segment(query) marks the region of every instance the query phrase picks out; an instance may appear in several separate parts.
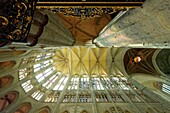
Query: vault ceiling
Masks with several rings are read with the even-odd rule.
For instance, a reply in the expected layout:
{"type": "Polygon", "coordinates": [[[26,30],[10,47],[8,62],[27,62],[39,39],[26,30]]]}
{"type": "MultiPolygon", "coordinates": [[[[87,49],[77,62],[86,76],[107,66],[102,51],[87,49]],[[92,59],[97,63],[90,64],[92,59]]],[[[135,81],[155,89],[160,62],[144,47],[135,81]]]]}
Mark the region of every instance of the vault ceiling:
{"type": "Polygon", "coordinates": [[[100,17],[95,17],[91,18],[89,17],[84,19],[80,19],[76,17],[70,16],[66,16],[61,13],[57,13],[61,18],[61,19],[66,27],[69,29],[76,41],[76,43],[82,44],[83,45],[90,40],[91,40],[97,37],[99,33],[112,19],[110,15],[106,14],[104,14],[100,17]]]}
{"type": "Polygon", "coordinates": [[[144,73],[148,74],[157,75],[157,73],[153,65],[152,60],[153,55],[156,50],[157,49],[148,49],[134,48],[129,50],[128,50],[125,55],[124,58],[124,64],[126,71],[130,76],[130,74],[139,73],[144,73]]]}
{"type": "Polygon", "coordinates": [[[54,57],[54,64],[57,70],[58,71],[65,75],[93,75],[95,76],[100,75],[107,76],[108,72],[106,63],[107,55],[109,51],[109,48],[96,48],[78,47],[73,47],[71,48],[64,48],[58,49],[56,50],[56,54],[54,57]]]}

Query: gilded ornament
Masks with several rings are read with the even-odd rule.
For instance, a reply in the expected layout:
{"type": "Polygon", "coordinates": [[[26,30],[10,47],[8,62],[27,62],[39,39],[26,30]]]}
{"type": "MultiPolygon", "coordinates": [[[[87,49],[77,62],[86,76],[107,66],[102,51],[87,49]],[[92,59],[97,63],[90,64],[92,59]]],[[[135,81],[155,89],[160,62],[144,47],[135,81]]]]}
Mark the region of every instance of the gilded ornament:
{"type": "Polygon", "coordinates": [[[0,19],[2,19],[4,20],[0,23],[5,26],[8,25],[8,19],[6,17],[2,16],[0,16],[0,19]]]}

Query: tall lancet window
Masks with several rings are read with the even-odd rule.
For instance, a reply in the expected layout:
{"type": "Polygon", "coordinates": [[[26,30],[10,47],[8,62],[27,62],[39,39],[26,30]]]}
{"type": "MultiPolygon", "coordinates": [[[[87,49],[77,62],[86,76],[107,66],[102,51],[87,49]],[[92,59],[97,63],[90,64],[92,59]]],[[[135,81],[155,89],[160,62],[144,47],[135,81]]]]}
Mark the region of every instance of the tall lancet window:
{"type": "Polygon", "coordinates": [[[79,77],[76,76],[72,78],[70,84],[68,88],[68,90],[77,90],[78,87],[79,77]]]}
{"type": "Polygon", "coordinates": [[[101,83],[99,78],[92,78],[92,85],[95,91],[96,90],[104,90],[104,89],[101,83]]]}
{"type": "Polygon", "coordinates": [[[64,89],[64,85],[65,86],[68,79],[68,76],[64,76],[63,74],[63,76],[59,81],[55,87],[54,86],[53,90],[57,90],[62,91],[64,89]]]}
{"type": "Polygon", "coordinates": [[[29,80],[27,81],[22,84],[21,85],[25,91],[26,92],[30,91],[33,87],[32,82],[31,84],[31,80],[29,80]]]}
{"type": "Polygon", "coordinates": [[[170,94],[170,85],[168,85],[164,83],[162,83],[162,91],[168,94],[170,94]]]}
{"type": "Polygon", "coordinates": [[[37,90],[31,95],[34,99],[39,100],[40,100],[44,94],[44,92],[40,90],[37,90]]]}
{"type": "Polygon", "coordinates": [[[85,90],[89,89],[89,78],[87,77],[83,77],[81,78],[80,79],[80,89],[85,90]]]}

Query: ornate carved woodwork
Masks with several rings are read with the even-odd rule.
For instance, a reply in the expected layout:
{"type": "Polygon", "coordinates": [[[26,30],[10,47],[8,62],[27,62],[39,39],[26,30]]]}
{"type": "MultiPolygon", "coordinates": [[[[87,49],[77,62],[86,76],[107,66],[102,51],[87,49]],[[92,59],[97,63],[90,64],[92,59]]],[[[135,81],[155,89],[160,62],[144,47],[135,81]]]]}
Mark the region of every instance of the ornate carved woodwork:
{"type": "Polygon", "coordinates": [[[1,0],[0,3],[0,47],[11,44],[13,42],[20,42],[27,43],[27,37],[28,37],[31,25],[31,23],[33,19],[34,9],[35,11],[36,0],[1,0]]]}
{"type": "Polygon", "coordinates": [[[144,1],[144,0],[109,0],[68,0],[70,1],[64,0],[39,0],[37,4],[37,8],[47,8],[51,9],[55,12],[59,12],[64,14],[65,15],[78,17],[82,19],[86,18],[87,17],[98,17],[102,16],[103,13],[111,14],[119,11],[124,10],[131,8],[137,7],[141,7],[144,1]]]}

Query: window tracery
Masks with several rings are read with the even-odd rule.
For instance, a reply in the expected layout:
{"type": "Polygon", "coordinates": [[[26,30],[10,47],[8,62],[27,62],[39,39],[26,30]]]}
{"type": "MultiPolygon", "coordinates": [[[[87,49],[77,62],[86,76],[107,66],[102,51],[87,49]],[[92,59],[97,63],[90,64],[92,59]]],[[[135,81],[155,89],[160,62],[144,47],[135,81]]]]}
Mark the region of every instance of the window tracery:
{"type": "MultiPolygon", "coordinates": [[[[57,68],[54,65],[56,58],[53,59],[54,53],[43,53],[44,52],[43,50],[42,54],[25,59],[26,63],[28,63],[28,61],[26,60],[30,59],[30,61],[35,63],[32,67],[26,68],[19,70],[19,79],[21,80],[25,78],[29,75],[35,75],[36,82],[38,82],[42,84],[41,86],[47,89],[51,89],[51,93],[46,97],[44,101],[47,102],[55,102],[58,100],[59,94],[64,88],[68,79],[68,74],[62,76],[62,72],[58,72],[57,68]]],[[[101,76],[101,78],[96,75],[92,75],[92,78],[90,78],[86,75],[82,75],[81,77],[78,75],[74,75],[71,80],[67,90],[69,93],[64,96],[63,102],[75,102],[77,97],[76,96],[72,91],[76,91],[79,90],[78,98],[78,102],[90,102],[92,101],[90,93],[84,93],[85,89],[87,92],[91,89],[89,88],[92,87],[94,91],[104,91],[105,89],[112,90],[115,88],[113,81],[123,89],[127,91],[127,87],[121,82],[126,82],[125,78],[111,77],[111,79],[110,79],[106,76],[101,76]]],[[[26,93],[29,91],[34,87],[32,83],[33,78],[30,76],[31,79],[25,82],[21,85],[26,93]]],[[[97,97],[96,101],[101,102],[108,102],[107,95],[107,94],[101,92],[95,95],[97,97]]],[[[36,100],[40,100],[43,95],[44,95],[44,91],[40,90],[41,88],[38,89],[38,90],[32,93],[31,97],[35,98],[36,100]]],[[[114,101],[120,101],[118,102],[124,101],[121,97],[121,95],[115,94],[112,96],[114,101]]],[[[99,49],[94,49],[93,52],[91,51],[93,54],[98,51],[99,53],[99,49]]],[[[81,52],[79,49],[78,50],[81,52]]]]}
{"type": "Polygon", "coordinates": [[[35,58],[35,56],[31,56],[33,57],[26,57],[22,59],[21,64],[21,65],[28,64],[34,62],[35,58]]]}
{"type": "Polygon", "coordinates": [[[52,73],[54,72],[55,68],[53,67],[51,67],[47,69],[41,73],[35,76],[35,77],[39,83],[40,82],[42,81],[52,73]]]}
{"type": "Polygon", "coordinates": [[[73,77],[71,80],[70,84],[68,88],[68,90],[77,90],[78,88],[79,77],[73,77]]]}
{"type": "Polygon", "coordinates": [[[128,86],[127,85],[129,84],[125,85],[127,83],[127,79],[124,77],[118,77],[120,78],[116,77],[112,77],[111,80],[117,84],[122,90],[129,90],[128,86]]]}
{"type": "Polygon", "coordinates": [[[114,103],[115,102],[124,102],[125,100],[123,98],[121,93],[117,92],[111,92],[110,90],[110,95],[114,103]]]}
{"type": "Polygon", "coordinates": [[[38,90],[37,90],[30,96],[33,98],[37,100],[40,100],[44,94],[44,91],[38,90]]]}
{"type": "Polygon", "coordinates": [[[162,91],[168,94],[170,94],[170,85],[168,85],[164,83],[162,83],[162,91]]]}
{"type": "Polygon", "coordinates": [[[63,90],[66,83],[68,79],[68,76],[64,76],[63,74],[63,76],[59,81],[55,87],[52,89],[55,90],[62,91],[63,90]]]}
{"type": "Polygon", "coordinates": [[[58,93],[54,92],[56,93],[51,93],[46,97],[45,102],[57,102],[58,99],[60,95],[60,93],[58,93]]]}
{"type": "Polygon", "coordinates": [[[167,84],[162,82],[156,81],[155,83],[154,81],[154,86],[159,90],[163,92],[163,93],[170,94],[170,85],[167,84]]]}
{"type": "Polygon", "coordinates": [[[83,94],[79,94],[78,98],[79,96],[79,98],[78,102],[82,102],[80,103],[87,102],[92,102],[91,95],[88,93],[83,93],[85,94],[81,93],[83,94]]]}
{"type": "Polygon", "coordinates": [[[39,61],[43,59],[47,59],[52,57],[53,55],[54,57],[54,53],[45,53],[47,54],[43,54],[37,55],[37,56],[35,60],[35,61],[39,61]]]}
{"type": "Polygon", "coordinates": [[[89,89],[89,78],[87,77],[84,77],[80,78],[80,89],[85,90],[85,89],[89,89]]]}
{"type": "Polygon", "coordinates": [[[59,76],[59,74],[55,74],[51,76],[47,81],[42,84],[42,86],[48,89],[52,86],[52,83],[53,85],[58,78],[59,76]]]}
{"type": "Polygon", "coordinates": [[[67,102],[72,103],[76,102],[76,94],[72,93],[73,94],[69,93],[71,94],[66,94],[64,97],[63,102],[67,102]]]}
{"type": "Polygon", "coordinates": [[[102,77],[101,79],[107,90],[108,89],[114,89],[115,86],[114,85],[109,79],[108,77],[102,77]]]}
{"type": "MultiPolygon", "coordinates": [[[[19,71],[19,80],[23,80],[24,78],[28,77],[28,80],[21,84],[21,85],[26,93],[33,89],[35,87],[33,83],[38,84],[37,90],[32,92],[31,97],[37,100],[40,100],[43,96],[46,90],[47,90],[51,91],[45,94],[45,98],[41,101],[48,102],[57,102],[59,97],[60,97],[60,94],[63,90],[65,87],[67,93],[64,94],[64,98],[61,102],[78,102],[83,103],[88,102],[92,102],[91,92],[91,88],[94,92],[94,96],[96,97],[96,102],[110,102],[109,98],[107,97],[111,97],[112,101],[115,102],[125,102],[126,100],[118,90],[122,90],[128,93],[126,93],[133,102],[143,102],[134,95],[130,93],[128,95],[130,85],[132,85],[127,82],[126,78],[121,75],[121,74],[117,76],[110,75],[112,76],[106,76],[102,74],[100,75],[94,74],[90,75],[82,74],[83,75],[74,74],[74,76],[71,74],[63,74],[63,72],[56,68],[55,61],[56,60],[60,61],[59,60],[61,59],[53,58],[54,54],[55,53],[46,53],[46,54],[42,52],[42,54],[40,54],[29,59],[33,59],[34,63],[30,67],[21,69],[19,71]],[[66,84],[67,82],[71,82],[70,83],[67,88],[66,84]],[[68,76],[72,76],[71,80],[68,76]],[[109,90],[107,94],[105,90],[109,90]]],[[[99,50],[95,50],[91,51],[93,54],[99,50]]],[[[63,53],[67,53],[67,51],[66,51],[63,53]]],[[[96,69],[91,69],[94,70],[96,69]]]]}
{"type": "MultiPolygon", "coordinates": [[[[48,89],[54,84],[57,79],[60,74],[59,72],[53,73],[55,72],[55,68],[53,66],[50,67],[51,64],[52,66],[53,61],[52,59],[48,60],[48,58],[52,57],[55,54],[51,53],[46,53],[48,54],[43,54],[37,55],[36,59],[34,58],[30,58],[33,59],[34,59],[35,62],[45,59],[47,59],[47,60],[42,61],[44,62],[36,63],[33,67],[33,68],[30,67],[19,70],[19,80],[21,80],[27,77],[30,73],[34,71],[34,73],[37,73],[37,75],[35,75],[35,77],[37,81],[37,82],[41,82],[44,81],[44,84],[43,82],[42,87],[44,87],[48,89]],[[54,75],[51,74],[54,73],[54,75]],[[41,70],[42,72],[39,71],[41,70]]],[[[27,81],[21,84],[21,85],[26,93],[27,92],[29,91],[34,87],[31,81],[33,80],[31,79],[32,80],[27,80],[27,81]]],[[[38,90],[34,92],[33,92],[31,96],[33,98],[37,100],[40,100],[43,95],[44,95],[44,91],[38,90]]],[[[46,101],[51,101],[53,100],[48,98],[46,99],[44,100],[46,101]]],[[[60,87],[61,89],[58,90],[62,90],[62,88],[60,87]]]]}
{"type": "Polygon", "coordinates": [[[18,73],[19,73],[19,80],[22,80],[28,76],[29,74],[33,72],[33,69],[30,67],[26,68],[20,69],[18,73]]]}
{"type": "Polygon", "coordinates": [[[94,90],[104,90],[104,89],[101,83],[99,78],[92,78],[92,85],[94,90]]]}
{"type": "Polygon", "coordinates": [[[29,80],[21,84],[21,85],[23,88],[25,92],[28,92],[29,91],[34,87],[32,83],[31,84],[31,80],[29,80]]]}
{"type": "Polygon", "coordinates": [[[34,67],[34,72],[36,72],[42,69],[47,67],[48,66],[53,63],[53,60],[46,60],[46,61],[36,64],[32,67],[34,67]]]}
{"type": "Polygon", "coordinates": [[[96,92],[95,94],[96,102],[109,102],[108,97],[107,99],[107,94],[104,92],[96,92]]]}

